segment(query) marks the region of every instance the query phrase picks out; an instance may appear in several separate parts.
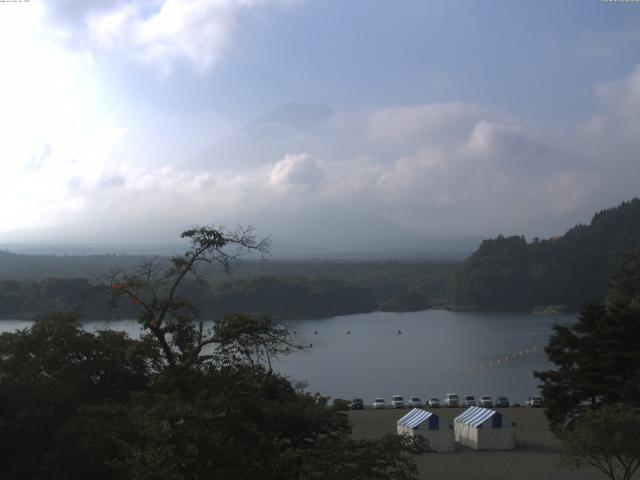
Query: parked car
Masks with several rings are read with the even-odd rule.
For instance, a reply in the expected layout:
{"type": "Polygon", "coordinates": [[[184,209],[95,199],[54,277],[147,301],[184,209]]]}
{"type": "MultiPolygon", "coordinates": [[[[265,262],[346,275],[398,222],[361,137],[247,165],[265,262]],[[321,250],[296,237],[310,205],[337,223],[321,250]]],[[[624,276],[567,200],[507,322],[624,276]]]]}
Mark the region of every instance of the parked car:
{"type": "Polygon", "coordinates": [[[376,409],[384,409],[385,407],[385,402],[384,398],[376,398],[373,403],[373,408],[376,409]]]}
{"type": "Polygon", "coordinates": [[[362,399],[360,398],[354,398],[351,402],[351,409],[354,410],[362,410],[364,407],[364,403],[362,399]]]}
{"type": "Polygon", "coordinates": [[[496,399],[495,406],[498,407],[502,408],[509,407],[510,405],[508,398],[504,396],[501,396],[496,399]]]}
{"type": "Polygon", "coordinates": [[[538,396],[530,396],[527,401],[527,406],[532,407],[542,407],[542,397],[538,396]]]}
{"type": "Polygon", "coordinates": [[[472,395],[465,395],[463,401],[463,406],[466,407],[476,406],[476,401],[474,396],[472,395]]]}
{"type": "Polygon", "coordinates": [[[453,393],[446,393],[444,397],[444,406],[447,407],[459,407],[460,401],[459,402],[459,397],[457,394],[453,393]]]}
{"type": "Polygon", "coordinates": [[[428,402],[428,406],[432,408],[439,408],[440,406],[440,401],[438,397],[431,397],[428,402]]]}
{"type": "Polygon", "coordinates": [[[479,405],[480,407],[491,408],[493,407],[493,402],[492,397],[488,396],[481,396],[479,399],[479,405]]]}
{"type": "Polygon", "coordinates": [[[419,408],[422,407],[422,402],[420,398],[416,396],[412,396],[414,397],[410,397],[410,403],[411,407],[415,408],[419,408]]]}
{"type": "Polygon", "coordinates": [[[393,395],[392,398],[392,407],[395,408],[403,408],[405,407],[405,403],[402,395],[393,395]]]}

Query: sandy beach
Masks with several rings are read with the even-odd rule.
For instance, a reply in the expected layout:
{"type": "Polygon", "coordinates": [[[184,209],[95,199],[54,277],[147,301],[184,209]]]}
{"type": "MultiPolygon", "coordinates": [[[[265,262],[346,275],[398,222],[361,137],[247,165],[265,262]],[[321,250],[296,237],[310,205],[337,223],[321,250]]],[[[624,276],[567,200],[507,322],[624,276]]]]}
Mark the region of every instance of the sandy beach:
{"type": "MultiPolygon", "coordinates": [[[[512,451],[477,451],[456,444],[455,452],[425,454],[417,459],[421,479],[465,480],[539,480],[566,479],[597,480],[606,478],[603,474],[592,468],[576,471],[568,470],[560,465],[561,460],[559,444],[550,432],[543,411],[539,409],[523,407],[499,409],[509,420],[516,423],[518,448],[512,451]]],[[[387,433],[396,433],[396,421],[409,410],[378,410],[366,409],[361,411],[350,411],[349,416],[353,429],[353,438],[375,438],[387,433]]],[[[432,410],[439,415],[442,422],[452,423],[454,417],[460,413],[462,409],[441,408],[432,410]]]]}

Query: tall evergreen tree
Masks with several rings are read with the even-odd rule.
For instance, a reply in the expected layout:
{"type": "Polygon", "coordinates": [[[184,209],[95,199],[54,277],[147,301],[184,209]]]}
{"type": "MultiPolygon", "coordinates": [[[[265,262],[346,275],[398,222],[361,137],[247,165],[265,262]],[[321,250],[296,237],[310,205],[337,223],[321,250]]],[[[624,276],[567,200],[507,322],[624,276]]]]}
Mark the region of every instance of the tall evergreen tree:
{"type": "Polygon", "coordinates": [[[533,374],[543,382],[541,390],[545,398],[547,415],[553,428],[557,430],[569,425],[586,408],[592,408],[604,404],[616,405],[621,403],[640,407],[640,248],[625,257],[614,275],[604,304],[594,304],[583,307],[577,324],[569,327],[557,326],[545,350],[557,369],[533,374]]]}

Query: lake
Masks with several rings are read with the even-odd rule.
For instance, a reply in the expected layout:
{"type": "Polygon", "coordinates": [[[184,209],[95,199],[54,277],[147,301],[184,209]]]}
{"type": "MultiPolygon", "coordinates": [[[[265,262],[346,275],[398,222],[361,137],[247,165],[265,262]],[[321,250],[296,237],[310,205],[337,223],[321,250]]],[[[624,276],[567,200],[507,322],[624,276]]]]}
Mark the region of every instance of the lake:
{"type": "Polygon", "coordinates": [[[576,316],[543,317],[525,313],[464,312],[430,310],[421,312],[399,313],[378,312],[299,322],[294,324],[303,342],[314,344],[310,353],[296,354],[280,363],[279,370],[295,379],[307,379],[310,389],[337,398],[363,397],[367,403],[380,395],[390,401],[390,395],[419,396],[423,399],[433,396],[443,397],[446,392],[463,394],[499,396],[506,395],[513,401],[523,402],[530,395],[538,394],[537,381],[532,375],[533,370],[543,370],[552,366],[547,360],[544,350],[554,323],[573,323],[576,316]]]}
{"type": "MultiPolygon", "coordinates": [[[[293,380],[308,381],[308,390],[337,398],[362,397],[367,404],[380,395],[390,401],[391,395],[420,396],[423,400],[431,396],[443,397],[445,392],[492,396],[507,395],[512,402],[524,402],[529,395],[538,394],[537,381],[532,375],[533,370],[543,370],[551,367],[543,350],[554,323],[568,324],[575,321],[575,316],[545,317],[527,313],[429,311],[398,313],[380,312],[292,322],[301,343],[313,345],[310,351],[294,354],[276,363],[273,367],[293,380]]],[[[110,327],[134,334],[139,332],[138,324],[130,321],[112,321],[110,327]]],[[[11,331],[29,326],[31,322],[6,320],[0,323],[0,331],[11,331]]],[[[104,328],[104,322],[86,322],[88,330],[104,328]]]]}

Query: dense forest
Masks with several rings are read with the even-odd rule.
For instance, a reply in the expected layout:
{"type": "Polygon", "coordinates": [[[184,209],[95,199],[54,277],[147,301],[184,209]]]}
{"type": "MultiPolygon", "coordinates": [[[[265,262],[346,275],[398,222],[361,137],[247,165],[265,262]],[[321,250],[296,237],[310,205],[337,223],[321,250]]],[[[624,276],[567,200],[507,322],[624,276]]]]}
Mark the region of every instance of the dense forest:
{"type": "Polygon", "coordinates": [[[564,236],[543,240],[535,239],[529,243],[522,236],[500,237],[490,240],[485,240],[471,256],[459,266],[454,275],[451,286],[451,297],[454,305],[484,308],[516,308],[540,305],[563,305],[570,309],[574,309],[583,304],[597,301],[602,298],[607,288],[610,276],[624,255],[640,245],[640,199],[636,198],[615,208],[604,210],[596,214],[589,225],[579,225],[571,229],[564,236]]]}
{"type": "MultiPolygon", "coordinates": [[[[208,318],[218,318],[235,311],[260,312],[282,319],[301,319],[384,310],[391,311],[412,311],[430,308],[507,308],[530,309],[536,306],[561,305],[571,310],[601,298],[606,290],[610,276],[625,253],[640,245],[640,199],[634,199],[615,208],[597,212],[589,225],[578,225],[560,237],[527,242],[523,236],[500,236],[486,241],[464,262],[424,262],[268,261],[248,260],[236,266],[231,275],[204,265],[199,281],[184,282],[179,293],[192,303],[208,318]]],[[[160,266],[170,263],[168,257],[104,255],[76,256],[32,256],[0,251],[0,318],[34,318],[52,311],[71,311],[91,319],[130,318],[136,314],[132,305],[108,306],[108,294],[99,284],[113,271],[130,269],[152,260],[160,266]]]]}
{"type": "MultiPolygon", "coordinates": [[[[191,302],[206,318],[217,318],[236,311],[265,313],[280,319],[316,318],[341,314],[360,313],[378,310],[418,310],[444,304],[447,286],[454,264],[444,263],[275,263],[259,264],[253,262],[226,276],[218,274],[204,275],[202,279],[185,282],[180,289],[180,295],[191,302]],[[256,270],[270,273],[255,274],[256,270]]],[[[59,278],[49,277],[41,280],[0,280],[0,318],[35,318],[53,311],[71,311],[91,319],[132,318],[137,313],[132,305],[109,305],[107,289],[100,286],[100,278],[59,278]]],[[[161,265],[166,260],[158,259],[161,265]]]]}

